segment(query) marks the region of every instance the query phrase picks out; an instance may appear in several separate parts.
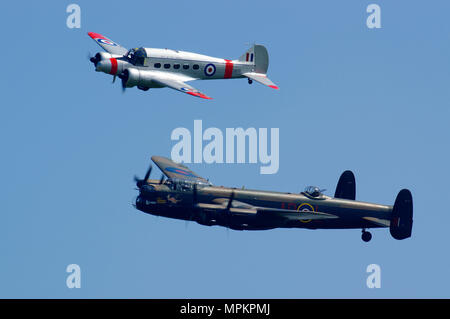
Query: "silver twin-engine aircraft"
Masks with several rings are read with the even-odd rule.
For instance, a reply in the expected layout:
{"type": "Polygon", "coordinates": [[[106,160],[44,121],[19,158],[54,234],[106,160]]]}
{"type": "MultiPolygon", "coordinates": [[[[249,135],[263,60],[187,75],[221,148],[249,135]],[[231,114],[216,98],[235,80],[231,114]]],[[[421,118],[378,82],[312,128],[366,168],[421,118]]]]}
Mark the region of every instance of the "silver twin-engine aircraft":
{"type": "Polygon", "coordinates": [[[96,71],[114,75],[113,83],[117,75],[121,79],[123,89],[136,86],[140,89],[146,91],[150,88],[157,88],[168,87],[201,98],[212,99],[186,83],[193,80],[247,78],[249,84],[255,81],[275,89],[279,89],[266,75],[268,67],[268,53],[265,47],[261,45],[254,45],[237,60],[230,60],[212,57],[195,53],[168,49],[146,48],[142,47],[128,50],[109,39],[97,33],[89,32],[88,35],[98,43],[106,52],[99,52],[89,59],[95,66],[96,71]]]}

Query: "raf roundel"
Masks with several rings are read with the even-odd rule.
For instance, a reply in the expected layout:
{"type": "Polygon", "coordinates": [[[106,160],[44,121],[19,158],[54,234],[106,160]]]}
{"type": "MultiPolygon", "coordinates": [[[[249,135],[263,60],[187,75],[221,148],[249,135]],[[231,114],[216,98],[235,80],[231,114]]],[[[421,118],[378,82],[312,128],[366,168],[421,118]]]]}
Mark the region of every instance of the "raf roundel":
{"type": "Polygon", "coordinates": [[[166,171],[174,173],[181,175],[183,175],[187,177],[197,177],[197,176],[193,174],[189,171],[178,167],[169,167],[165,168],[166,171]]]}
{"type": "Polygon", "coordinates": [[[97,39],[97,40],[99,43],[113,46],[117,46],[117,44],[109,40],[105,39],[97,39]]]}
{"type": "MultiPolygon", "coordinates": [[[[303,203],[298,206],[297,211],[302,212],[313,212],[315,211],[313,206],[311,204],[307,203],[303,203]]],[[[311,221],[311,219],[307,220],[300,220],[300,222],[305,223],[307,223],[311,221]]]]}
{"type": "Polygon", "coordinates": [[[216,70],[216,68],[214,64],[207,64],[205,67],[204,72],[206,76],[213,76],[215,74],[216,70]]]}

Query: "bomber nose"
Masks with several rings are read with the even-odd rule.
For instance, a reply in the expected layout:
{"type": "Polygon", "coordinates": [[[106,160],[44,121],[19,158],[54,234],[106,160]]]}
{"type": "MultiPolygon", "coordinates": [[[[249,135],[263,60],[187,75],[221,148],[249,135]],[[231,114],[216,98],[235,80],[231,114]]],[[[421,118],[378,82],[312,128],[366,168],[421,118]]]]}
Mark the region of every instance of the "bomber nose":
{"type": "Polygon", "coordinates": [[[96,71],[99,72],[110,73],[112,65],[110,60],[100,60],[96,65],[96,71]]]}

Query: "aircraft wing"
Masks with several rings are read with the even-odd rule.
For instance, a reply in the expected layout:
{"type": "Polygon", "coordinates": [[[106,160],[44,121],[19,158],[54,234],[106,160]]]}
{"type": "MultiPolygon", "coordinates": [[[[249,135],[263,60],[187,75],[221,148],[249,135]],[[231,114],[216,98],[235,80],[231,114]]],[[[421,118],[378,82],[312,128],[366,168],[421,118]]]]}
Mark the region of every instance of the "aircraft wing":
{"type": "Polygon", "coordinates": [[[250,79],[255,81],[272,88],[274,89],[278,89],[280,88],[276,85],[264,74],[252,72],[247,72],[249,73],[244,73],[242,74],[250,79]]]}
{"type": "Polygon", "coordinates": [[[100,34],[92,32],[88,32],[88,34],[93,40],[97,42],[97,44],[103,48],[103,49],[109,53],[116,55],[120,55],[122,56],[127,54],[128,50],[111,40],[107,38],[100,34]]]}
{"type": "Polygon", "coordinates": [[[185,83],[184,81],[189,80],[195,80],[192,78],[184,79],[180,77],[173,74],[169,76],[164,76],[161,74],[156,73],[153,78],[153,81],[157,82],[162,85],[176,90],[190,95],[206,99],[213,99],[207,96],[199,91],[193,87],[185,83]]]}
{"type": "Polygon", "coordinates": [[[207,179],[201,177],[182,164],[176,163],[170,159],[164,157],[156,156],[152,156],[152,160],[161,170],[168,178],[177,179],[187,180],[200,182],[209,183],[207,179]]]}
{"type": "MultiPolygon", "coordinates": [[[[258,218],[282,219],[289,220],[307,220],[330,219],[338,218],[338,216],[321,212],[310,212],[282,209],[253,206],[239,201],[233,200],[229,209],[230,213],[235,214],[248,215],[246,216],[252,215],[258,218]]],[[[227,209],[229,198],[218,198],[213,200],[214,204],[200,203],[196,204],[197,208],[212,210],[223,211],[227,209]]]]}
{"type": "Polygon", "coordinates": [[[329,219],[333,219],[338,218],[338,216],[326,213],[313,211],[315,212],[300,211],[284,209],[270,208],[262,207],[258,207],[258,216],[262,217],[271,218],[278,218],[292,220],[310,220],[329,219]]]}

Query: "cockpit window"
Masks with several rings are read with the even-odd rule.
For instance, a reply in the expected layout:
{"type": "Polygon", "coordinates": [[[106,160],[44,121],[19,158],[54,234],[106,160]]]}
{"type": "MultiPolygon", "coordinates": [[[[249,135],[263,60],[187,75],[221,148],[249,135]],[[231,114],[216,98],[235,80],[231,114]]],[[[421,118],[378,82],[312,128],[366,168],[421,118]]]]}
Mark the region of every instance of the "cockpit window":
{"type": "Polygon", "coordinates": [[[127,56],[128,59],[131,64],[138,66],[148,66],[148,58],[146,52],[144,48],[133,48],[128,51],[127,56]]]}
{"type": "Polygon", "coordinates": [[[315,186],[310,186],[306,187],[304,192],[308,195],[312,197],[320,197],[322,195],[322,191],[319,187],[315,186]]]}
{"type": "Polygon", "coordinates": [[[210,185],[209,183],[205,183],[203,182],[186,180],[172,179],[170,179],[170,178],[166,180],[164,184],[168,186],[170,188],[174,190],[183,191],[191,191],[193,190],[195,186],[193,185],[197,184],[197,188],[205,187],[210,185]]]}

